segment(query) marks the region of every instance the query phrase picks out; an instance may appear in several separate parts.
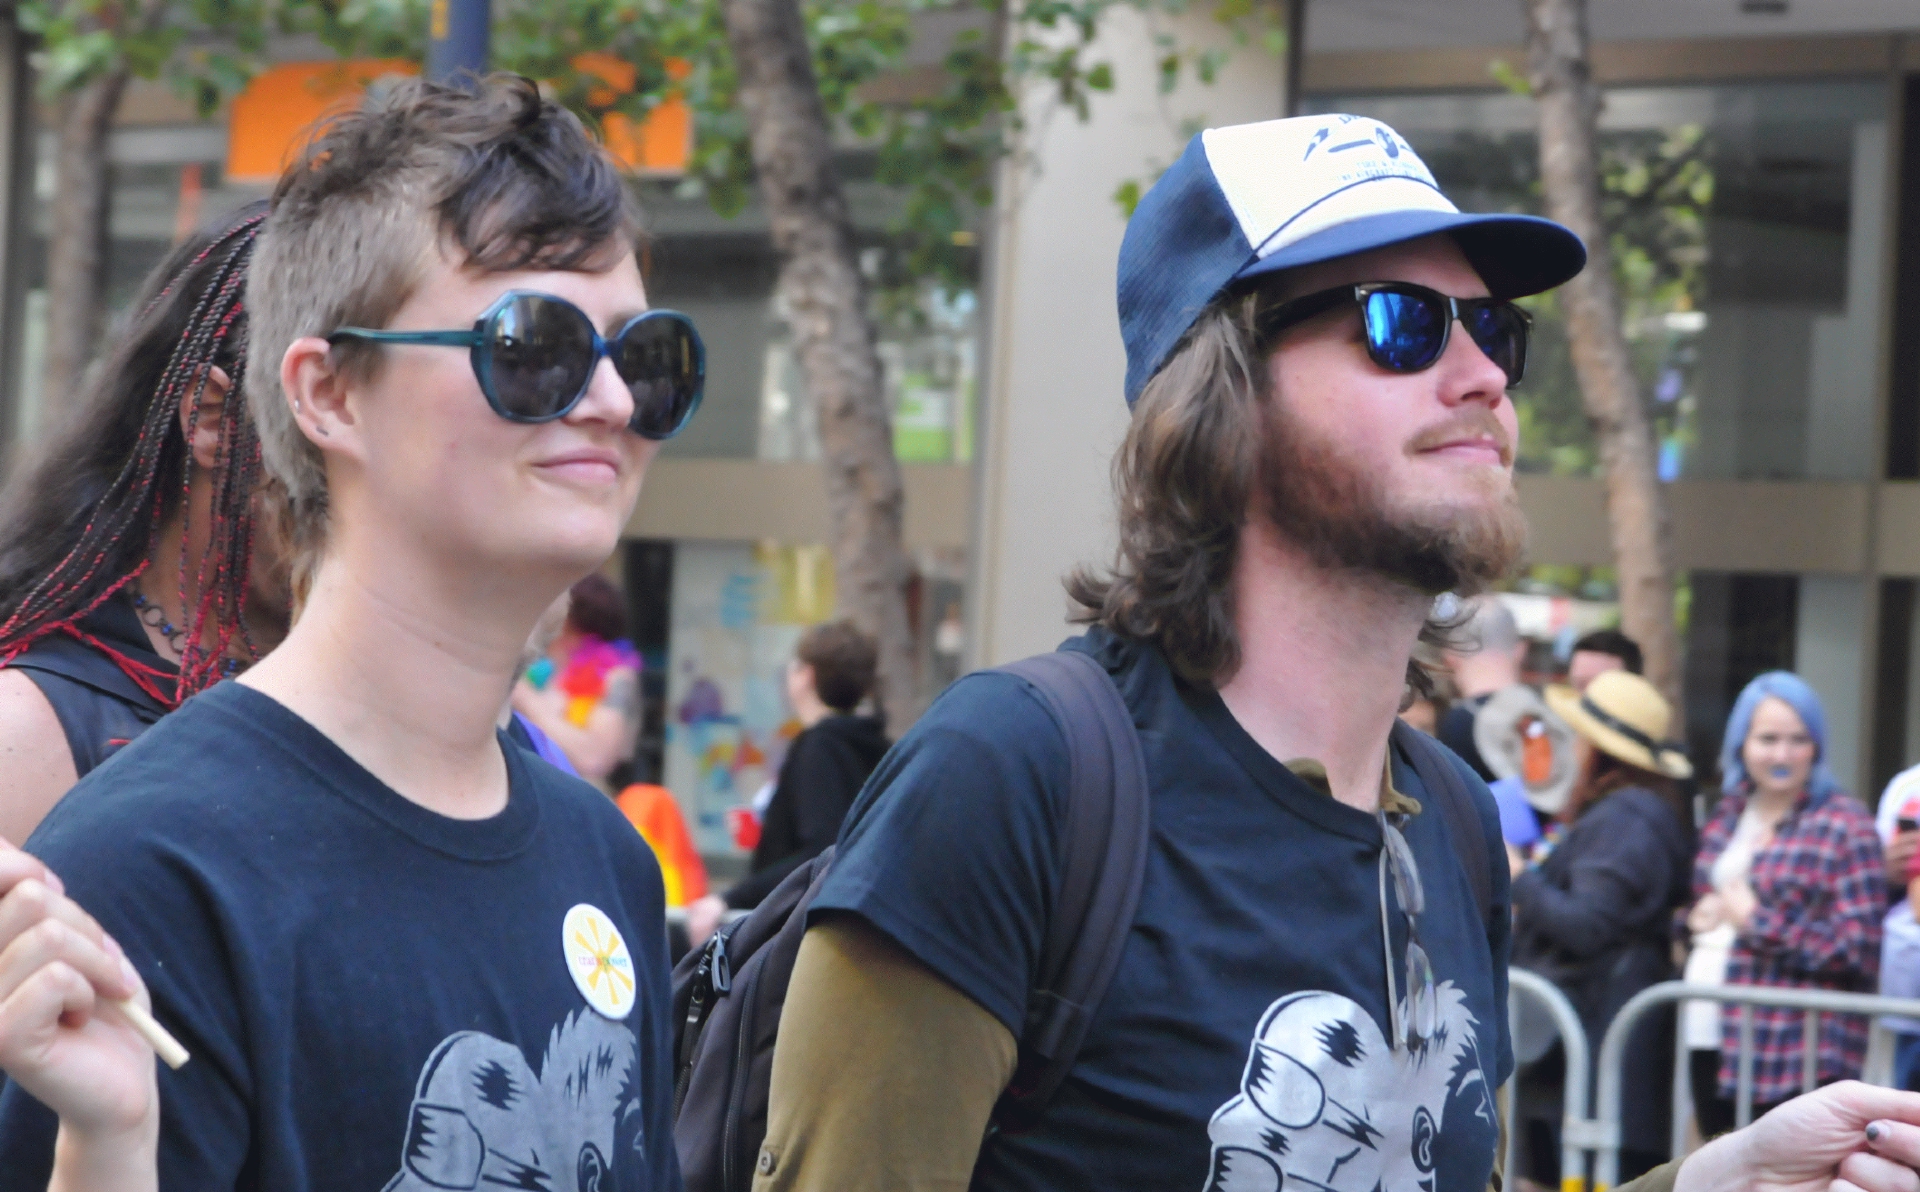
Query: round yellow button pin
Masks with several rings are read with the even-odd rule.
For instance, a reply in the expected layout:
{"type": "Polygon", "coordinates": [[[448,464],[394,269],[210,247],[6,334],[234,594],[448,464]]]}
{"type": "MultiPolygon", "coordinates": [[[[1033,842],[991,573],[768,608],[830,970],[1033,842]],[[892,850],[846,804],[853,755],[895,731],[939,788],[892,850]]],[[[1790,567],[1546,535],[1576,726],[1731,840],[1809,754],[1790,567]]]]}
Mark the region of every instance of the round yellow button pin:
{"type": "Polygon", "coordinates": [[[636,1000],[636,985],[632,958],[623,937],[609,916],[594,906],[582,903],[570,908],[563,921],[563,949],[569,972],[576,986],[589,1005],[605,1018],[620,1020],[630,1015],[636,1000]]]}

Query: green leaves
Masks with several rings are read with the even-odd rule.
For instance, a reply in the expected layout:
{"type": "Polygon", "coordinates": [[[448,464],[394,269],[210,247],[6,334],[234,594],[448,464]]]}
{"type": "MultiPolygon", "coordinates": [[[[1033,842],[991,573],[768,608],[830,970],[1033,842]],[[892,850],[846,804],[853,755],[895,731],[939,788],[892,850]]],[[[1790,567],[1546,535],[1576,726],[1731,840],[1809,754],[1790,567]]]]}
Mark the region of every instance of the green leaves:
{"type": "MultiPolygon", "coordinates": [[[[884,276],[967,285],[974,274],[973,229],[992,197],[994,170],[1025,119],[1015,97],[1033,89],[1085,120],[1094,97],[1114,91],[1119,72],[1097,49],[1098,34],[1117,9],[1147,21],[1188,12],[1196,0],[803,0],[802,10],[823,108],[876,180],[900,194],[884,276]]],[[[639,123],[671,96],[685,101],[693,117],[694,145],[680,191],[703,196],[723,216],[741,211],[753,180],[747,138],[720,0],[494,0],[494,66],[544,80],[553,96],[598,126],[616,112],[639,123]]],[[[19,23],[40,42],[35,58],[43,96],[54,100],[115,69],[146,78],[166,77],[207,116],[240,91],[264,66],[269,38],[307,36],[343,58],[424,58],[430,0],[20,0],[19,23]]],[[[1163,30],[1156,34],[1155,83],[1168,92],[1188,76],[1210,84],[1238,50],[1283,53],[1285,35],[1271,0],[1212,0],[1210,18],[1229,34],[1224,45],[1191,46],[1163,30]]],[[[1129,212],[1143,184],[1130,182],[1114,198],[1129,212]]]]}
{"type": "Polygon", "coordinates": [[[34,36],[40,45],[31,57],[39,76],[42,96],[51,101],[82,87],[123,66],[127,57],[114,27],[124,23],[123,11],[96,3],[59,4],[41,0],[26,0],[17,7],[17,19],[22,30],[34,36]]]}
{"type": "Polygon", "coordinates": [[[32,54],[41,96],[51,103],[115,72],[148,79],[165,78],[191,100],[204,118],[244,87],[262,65],[267,38],[275,32],[294,32],[291,10],[272,0],[24,0],[17,9],[20,26],[38,42],[32,54]]]}
{"type": "Polygon", "coordinates": [[[1532,85],[1526,75],[1512,66],[1503,59],[1496,59],[1488,64],[1488,75],[1509,93],[1522,96],[1532,97],[1532,85]]]}
{"type": "Polygon", "coordinates": [[[118,59],[118,48],[112,34],[104,30],[76,31],[52,43],[37,58],[44,93],[50,98],[78,89],[114,68],[118,59]]]}

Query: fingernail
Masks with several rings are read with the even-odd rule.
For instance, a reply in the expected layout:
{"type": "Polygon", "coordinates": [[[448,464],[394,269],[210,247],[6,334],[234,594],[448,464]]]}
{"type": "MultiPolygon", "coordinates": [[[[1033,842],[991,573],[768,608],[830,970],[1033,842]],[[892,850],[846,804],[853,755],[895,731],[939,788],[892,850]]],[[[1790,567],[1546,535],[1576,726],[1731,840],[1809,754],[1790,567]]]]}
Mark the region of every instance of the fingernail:
{"type": "MultiPolygon", "coordinates": [[[[130,991],[139,987],[139,975],[124,954],[121,958],[121,972],[130,991]]],[[[1873,1127],[1869,1126],[1869,1138],[1875,1137],[1872,1133],[1873,1127]]]]}
{"type": "Polygon", "coordinates": [[[1878,1141],[1884,1132],[1882,1125],[1878,1122],[1868,1123],[1865,1129],[1865,1134],[1869,1141],[1878,1141]]]}

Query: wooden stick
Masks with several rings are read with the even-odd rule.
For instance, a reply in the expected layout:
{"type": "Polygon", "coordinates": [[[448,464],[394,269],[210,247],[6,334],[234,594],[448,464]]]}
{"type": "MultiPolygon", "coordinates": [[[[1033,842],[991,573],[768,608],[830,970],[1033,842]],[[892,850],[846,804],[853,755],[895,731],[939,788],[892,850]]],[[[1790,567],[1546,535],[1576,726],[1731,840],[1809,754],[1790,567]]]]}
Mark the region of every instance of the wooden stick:
{"type": "Polygon", "coordinates": [[[149,1043],[160,1059],[172,1069],[177,1070],[187,1063],[190,1057],[186,1049],[140,1005],[131,999],[112,1002],[138,1034],[149,1043]]]}

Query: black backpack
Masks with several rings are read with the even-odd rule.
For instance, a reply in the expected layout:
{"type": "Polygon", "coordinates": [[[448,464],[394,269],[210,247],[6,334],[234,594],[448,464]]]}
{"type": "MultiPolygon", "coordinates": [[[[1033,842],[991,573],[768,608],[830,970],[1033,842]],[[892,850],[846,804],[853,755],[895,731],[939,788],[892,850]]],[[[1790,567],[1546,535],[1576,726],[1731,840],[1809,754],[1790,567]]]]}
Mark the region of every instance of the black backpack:
{"type": "MultiPolygon", "coordinates": [[[[1148,791],[1138,736],[1119,691],[1095,659],[1073,650],[1024,659],[999,670],[1028,679],[1066,730],[1070,775],[1061,885],[1019,1045],[1017,1070],[994,1112],[989,1134],[1031,1126],[1071,1068],[1121,956],[1143,886],[1148,834],[1148,791]]],[[[807,911],[832,865],[832,848],[787,876],[752,913],[722,928],[703,948],[684,957],[673,973],[673,1022],[680,1024],[675,1046],[675,1140],[687,1192],[749,1192],[767,1127],[772,1060],[785,997],[806,925],[807,911]]],[[[1437,789],[1484,920],[1492,897],[1488,852],[1465,785],[1437,742],[1397,722],[1394,737],[1429,791],[1437,789]]]]}
{"type": "Polygon", "coordinates": [[[1476,808],[1471,791],[1461,772],[1463,764],[1449,748],[1396,717],[1390,735],[1390,745],[1399,749],[1446,819],[1450,844],[1467,876],[1483,929],[1492,921],[1492,857],[1484,825],[1476,808]]]}
{"type": "MultiPolygon", "coordinates": [[[[1030,681],[1066,731],[1070,776],[1061,884],[1020,1046],[1016,1075],[995,1113],[995,1126],[1023,1124],[1035,1117],[1069,1070],[1120,957],[1143,885],[1148,831],[1146,778],[1137,734],[1121,696],[1100,664],[1084,653],[1065,651],[1030,658],[999,669],[1030,681]]],[[[685,957],[673,974],[673,1020],[681,1025],[676,1045],[675,1139],[687,1192],[748,1192],[766,1131],[772,1057],[785,996],[805,929],[806,913],[832,864],[831,849],[786,877],[753,912],[719,931],[704,948],[685,957]]]]}

